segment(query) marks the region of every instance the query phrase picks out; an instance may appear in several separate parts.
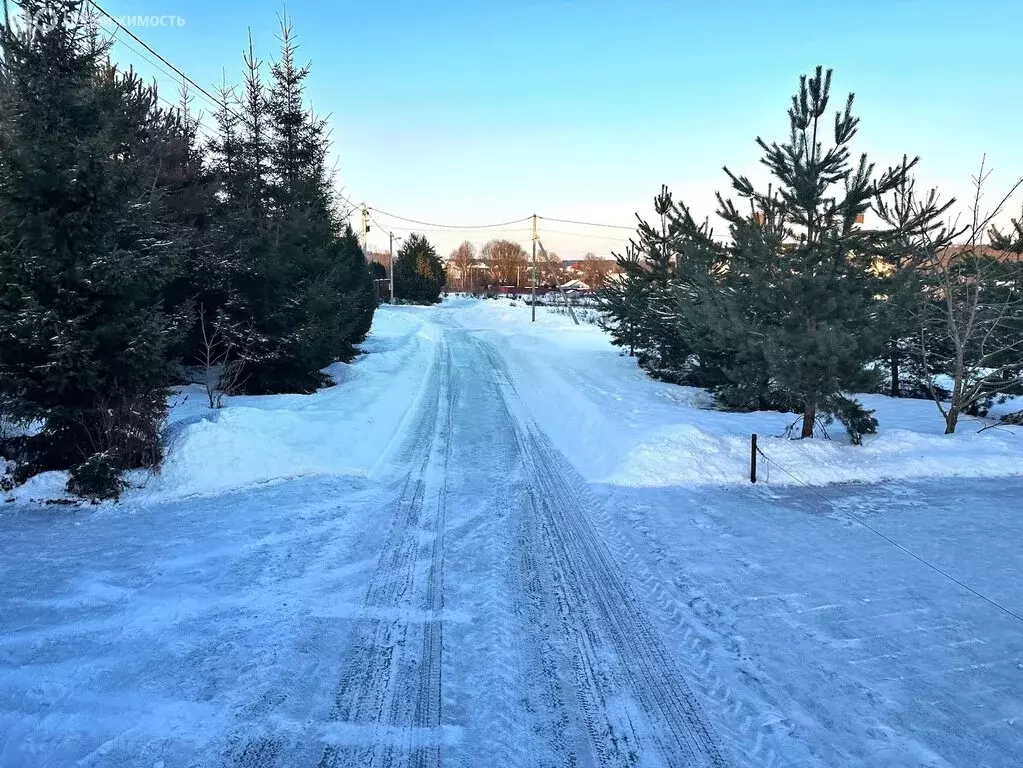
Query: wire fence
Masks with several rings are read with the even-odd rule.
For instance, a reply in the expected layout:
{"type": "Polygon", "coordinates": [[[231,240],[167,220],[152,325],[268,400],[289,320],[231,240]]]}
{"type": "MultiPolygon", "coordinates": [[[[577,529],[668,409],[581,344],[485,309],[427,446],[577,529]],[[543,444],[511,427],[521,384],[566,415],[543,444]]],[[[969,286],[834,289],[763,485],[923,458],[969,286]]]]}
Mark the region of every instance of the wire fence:
{"type": "Polygon", "coordinates": [[[754,452],[763,458],[768,469],[767,481],[769,482],[769,471],[772,466],[804,488],[845,519],[865,529],[942,577],[995,608],[1023,624],[1023,616],[966,584],[940,567],[902,545],[867,522],[855,513],[840,506],[817,489],[790,471],[770,457],[754,442],[754,452]]]}

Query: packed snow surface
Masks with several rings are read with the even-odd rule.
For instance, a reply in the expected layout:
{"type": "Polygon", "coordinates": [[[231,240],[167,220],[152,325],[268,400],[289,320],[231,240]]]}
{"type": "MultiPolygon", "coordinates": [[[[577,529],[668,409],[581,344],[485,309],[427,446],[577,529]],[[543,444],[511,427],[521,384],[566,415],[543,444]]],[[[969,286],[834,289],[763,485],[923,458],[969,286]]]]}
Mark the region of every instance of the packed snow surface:
{"type": "Polygon", "coordinates": [[[1023,513],[1018,430],[962,425],[962,434],[946,438],[933,403],[864,397],[881,419],[881,432],[858,449],[841,440],[793,442],[780,437],[788,416],[710,411],[704,393],[647,380],[597,329],[544,309],[532,325],[527,306],[459,299],[431,308],[382,308],[360,359],[331,369],[338,384],[312,395],[232,399],[219,412],[206,409],[196,389],[177,394],[170,452],[161,475],[140,476],[119,506],[45,507],[28,501],[59,492],[60,476],[38,477],[0,508],[0,765],[5,766],[634,766],[1018,766],[1023,752],[1023,513]],[[749,433],[757,431],[767,454],[811,488],[776,469],[755,488],[746,483],[749,433]]]}
{"type": "MultiPolygon", "coordinates": [[[[538,307],[535,323],[531,322],[531,308],[520,302],[499,299],[472,303],[459,311],[460,322],[485,336],[516,364],[510,369],[531,409],[547,427],[553,441],[589,481],[632,486],[727,484],[748,482],[751,433],[758,433],[758,445],[777,466],[766,468],[771,484],[819,484],[933,477],[994,477],[1023,474],[1023,428],[1002,426],[979,432],[993,421],[964,417],[955,436],[943,435],[945,424],[933,401],[864,394],[857,396],[880,421],[879,434],[865,438],[863,447],[851,447],[842,426],[836,422],[830,432],[830,440],[793,440],[784,434],[796,415],[774,412],[732,413],[715,410],[711,398],[702,390],[650,380],[595,324],[574,325],[568,315],[538,307]]],[[[1023,401],[1000,406],[1001,411],[1023,409],[1023,401]]]]}

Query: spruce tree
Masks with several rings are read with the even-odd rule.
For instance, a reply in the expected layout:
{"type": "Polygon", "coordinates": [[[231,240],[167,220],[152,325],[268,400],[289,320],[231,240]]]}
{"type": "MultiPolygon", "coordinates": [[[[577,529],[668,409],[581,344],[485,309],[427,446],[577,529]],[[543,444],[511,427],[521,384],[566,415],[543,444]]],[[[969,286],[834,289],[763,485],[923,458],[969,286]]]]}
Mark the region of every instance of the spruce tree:
{"type": "Polygon", "coordinates": [[[207,161],[207,153],[198,140],[198,118],[192,112],[191,99],[187,91],[182,91],[180,108],[177,114],[180,124],[174,161],[165,170],[161,183],[169,215],[176,220],[182,235],[181,268],[164,290],[165,311],[180,323],[183,330],[173,356],[183,368],[197,366],[208,351],[219,359],[225,355],[227,348],[242,348],[243,323],[232,319],[241,314],[237,309],[238,299],[235,288],[239,273],[237,248],[220,210],[222,203],[218,195],[218,173],[207,161]],[[203,325],[214,322],[218,329],[218,349],[206,351],[203,325]]]}
{"type": "Polygon", "coordinates": [[[303,377],[318,384],[328,383],[319,370],[337,360],[349,360],[354,354],[354,344],[362,340],[368,331],[376,301],[367,262],[351,229],[338,220],[327,160],[329,145],[325,121],[313,114],[304,101],[304,85],[310,67],[296,64],[297,44],[288,18],[281,21],[281,55],[271,68],[272,84],[269,101],[272,134],[271,151],[273,213],[278,240],[278,261],[287,266],[283,280],[300,312],[283,314],[298,334],[296,345],[281,350],[280,361],[291,368],[292,388],[301,389],[303,377]]]}
{"type": "Polygon", "coordinates": [[[244,353],[244,390],[251,393],[310,392],[330,381],[321,370],[335,360],[349,360],[368,331],[377,300],[367,262],[350,230],[338,218],[327,160],[329,144],[325,122],[314,114],[305,103],[304,90],[309,68],[296,63],[297,44],[288,19],[281,23],[281,57],[271,65],[269,87],[263,82],[262,65],[253,54],[251,42],[245,58],[246,70],[240,121],[227,109],[219,117],[220,137],[213,147],[222,190],[220,212],[240,254],[235,306],[239,321],[246,320],[252,327],[244,353]]]}
{"type": "Polygon", "coordinates": [[[413,232],[399,250],[394,263],[394,286],[395,296],[398,300],[415,304],[430,304],[438,302],[445,279],[444,267],[435,249],[426,238],[413,232]]]}
{"type": "Polygon", "coordinates": [[[178,267],[181,231],[168,212],[161,183],[180,148],[181,126],[174,116],[157,109],[155,89],[144,87],[134,73],[114,70],[81,22],[79,0],[26,0],[24,12],[46,23],[20,31],[5,27],[0,34],[0,205],[4,213],[0,234],[0,379],[19,419],[44,425],[34,441],[35,460],[25,471],[72,467],[69,489],[89,496],[117,495],[121,470],[156,465],[160,460],[159,429],[166,410],[166,387],[171,371],[168,349],[174,326],[163,310],[163,287],[178,267]]]}
{"type": "Polygon", "coordinates": [[[336,262],[339,275],[339,294],[341,298],[341,331],[340,336],[349,347],[364,340],[370,330],[377,303],[375,282],[372,264],[367,262],[357,237],[350,225],[346,224],[338,241],[336,262]]]}

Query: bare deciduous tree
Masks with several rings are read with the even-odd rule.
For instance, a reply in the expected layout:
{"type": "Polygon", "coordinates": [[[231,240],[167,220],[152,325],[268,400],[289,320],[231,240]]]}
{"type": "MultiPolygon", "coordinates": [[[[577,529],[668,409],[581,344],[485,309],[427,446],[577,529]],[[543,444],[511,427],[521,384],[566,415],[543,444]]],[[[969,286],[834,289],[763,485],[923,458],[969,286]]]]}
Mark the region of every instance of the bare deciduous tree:
{"type": "Polygon", "coordinates": [[[992,223],[1023,181],[1019,180],[988,211],[982,208],[983,191],[991,172],[982,159],[980,171],[973,178],[973,195],[965,227],[950,226],[947,231],[958,232],[964,242],[947,245],[938,236],[931,239],[928,247],[922,248],[914,265],[925,277],[916,315],[919,327],[920,351],[929,390],[945,421],[947,434],[954,433],[961,415],[976,410],[1000,394],[1023,383],[1023,261],[1018,253],[994,247],[990,239],[993,233],[996,245],[1006,241],[992,227],[992,223]],[[948,390],[940,386],[936,378],[943,373],[951,380],[948,390]]]}
{"type": "Polygon", "coordinates": [[[223,313],[218,313],[212,321],[207,321],[205,308],[199,307],[199,327],[201,338],[196,360],[202,370],[204,386],[208,399],[210,409],[220,409],[223,405],[223,397],[236,393],[245,381],[243,357],[240,353],[239,344],[242,335],[223,313]]]}
{"type": "Polygon", "coordinates": [[[578,267],[582,281],[588,285],[592,290],[597,290],[603,287],[604,281],[608,274],[612,271],[615,266],[615,262],[611,260],[598,258],[594,253],[587,253],[582,262],[578,267]]]}
{"type": "Polygon", "coordinates": [[[449,273],[449,280],[454,277],[460,290],[464,292],[471,289],[471,273],[476,257],[476,249],[470,241],[464,241],[449,255],[447,264],[449,273]]]}
{"type": "Polygon", "coordinates": [[[482,258],[490,267],[492,280],[501,285],[514,285],[520,288],[529,281],[529,259],[524,249],[517,243],[508,240],[497,239],[487,242],[484,246],[482,252],[482,258]]]}
{"type": "Polygon", "coordinates": [[[565,267],[559,255],[555,252],[548,252],[546,260],[539,266],[539,281],[543,284],[558,286],[564,284],[569,278],[569,272],[565,267]]]}

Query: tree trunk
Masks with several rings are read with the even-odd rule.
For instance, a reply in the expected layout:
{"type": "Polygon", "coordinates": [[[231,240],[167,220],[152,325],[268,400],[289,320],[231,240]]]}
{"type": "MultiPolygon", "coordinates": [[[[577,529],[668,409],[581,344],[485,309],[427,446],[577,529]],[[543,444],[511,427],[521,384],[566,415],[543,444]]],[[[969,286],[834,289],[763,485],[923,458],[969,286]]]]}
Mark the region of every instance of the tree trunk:
{"type": "MultiPolygon", "coordinates": [[[[801,439],[809,438],[813,438],[816,417],[817,397],[815,390],[807,395],[804,402],[804,409],[801,439]]],[[[816,325],[816,320],[815,316],[811,314],[807,319],[806,326],[808,340],[815,335],[816,325]]],[[[812,242],[811,238],[813,223],[812,212],[808,211],[808,234],[807,241],[812,242]]]]}
{"type": "Polygon", "coordinates": [[[900,359],[898,347],[893,344],[890,351],[890,372],[891,378],[890,395],[897,398],[901,397],[900,376],[900,359]]]}
{"type": "Polygon", "coordinates": [[[946,424],[945,434],[951,434],[955,433],[959,416],[965,405],[964,386],[965,373],[964,354],[961,345],[957,351],[952,392],[948,410],[945,416],[946,424]]]}
{"type": "Polygon", "coordinates": [[[814,393],[806,398],[804,408],[803,421],[801,434],[801,438],[813,438],[816,416],[816,394],[814,393]]]}
{"type": "Polygon", "coordinates": [[[959,413],[958,408],[954,407],[950,408],[945,417],[946,425],[945,434],[954,434],[956,429],[959,413]]]}

